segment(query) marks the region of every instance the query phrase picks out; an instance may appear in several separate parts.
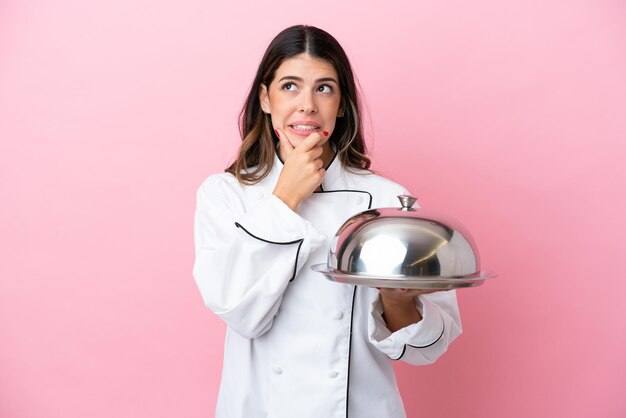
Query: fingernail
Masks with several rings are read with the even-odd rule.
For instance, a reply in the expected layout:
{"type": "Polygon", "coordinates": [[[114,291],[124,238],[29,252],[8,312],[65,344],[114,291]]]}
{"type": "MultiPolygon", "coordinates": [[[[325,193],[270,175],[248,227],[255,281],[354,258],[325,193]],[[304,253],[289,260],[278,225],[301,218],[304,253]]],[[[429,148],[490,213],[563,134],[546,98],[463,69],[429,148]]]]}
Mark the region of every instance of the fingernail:
{"type": "Polygon", "coordinates": [[[325,131],[323,131],[323,135],[326,136],[330,135],[329,134],[329,132],[325,131]]]}
{"type": "Polygon", "coordinates": [[[280,135],[277,129],[274,129],[275,133],[277,136],[278,137],[280,138],[280,135]]]}

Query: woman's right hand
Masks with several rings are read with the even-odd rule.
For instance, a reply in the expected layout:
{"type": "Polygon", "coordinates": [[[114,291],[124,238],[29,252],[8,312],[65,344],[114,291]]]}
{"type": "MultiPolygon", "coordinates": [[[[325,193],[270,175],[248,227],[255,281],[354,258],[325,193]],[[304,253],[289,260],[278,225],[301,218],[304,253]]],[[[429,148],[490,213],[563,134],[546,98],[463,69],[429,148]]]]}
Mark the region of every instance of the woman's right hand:
{"type": "Polygon", "coordinates": [[[321,184],[326,171],[323,166],[323,146],[327,138],[317,131],[311,134],[294,148],[283,130],[275,129],[280,141],[279,151],[284,164],[273,193],[294,211],[298,209],[300,203],[310,196],[321,184]]]}

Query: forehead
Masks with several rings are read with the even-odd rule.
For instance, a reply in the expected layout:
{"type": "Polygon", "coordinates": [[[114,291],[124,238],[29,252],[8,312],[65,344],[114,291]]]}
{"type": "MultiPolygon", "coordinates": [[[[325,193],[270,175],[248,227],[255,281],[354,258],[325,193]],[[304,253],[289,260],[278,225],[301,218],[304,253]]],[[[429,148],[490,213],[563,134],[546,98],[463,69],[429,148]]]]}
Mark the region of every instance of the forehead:
{"type": "Polygon", "coordinates": [[[278,80],[282,77],[289,76],[294,76],[304,78],[305,80],[321,78],[322,77],[331,77],[337,80],[337,73],[332,63],[326,60],[306,54],[300,54],[293,57],[285,59],[278,68],[275,75],[275,79],[278,80]]]}

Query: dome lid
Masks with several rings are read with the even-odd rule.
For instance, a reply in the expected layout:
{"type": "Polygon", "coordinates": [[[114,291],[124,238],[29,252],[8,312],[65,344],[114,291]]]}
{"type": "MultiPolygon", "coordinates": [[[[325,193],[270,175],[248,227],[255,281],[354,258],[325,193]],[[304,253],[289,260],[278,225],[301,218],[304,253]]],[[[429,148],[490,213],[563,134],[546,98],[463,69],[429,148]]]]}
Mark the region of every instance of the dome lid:
{"type": "Polygon", "coordinates": [[[469,232],[459,221],[437,212],[412,208],[417,198],[407,195],[399,195],[400,207],[372,209],[360,213],[348,219],[337,231],[329,249],[327,264],[316,264],[311,269],[323,273],[332,281],[370,286],[423,289],[447,289],[480,285],[485,279],[496,276],[491,272],[481,271],[478,250],[469,232]]]}

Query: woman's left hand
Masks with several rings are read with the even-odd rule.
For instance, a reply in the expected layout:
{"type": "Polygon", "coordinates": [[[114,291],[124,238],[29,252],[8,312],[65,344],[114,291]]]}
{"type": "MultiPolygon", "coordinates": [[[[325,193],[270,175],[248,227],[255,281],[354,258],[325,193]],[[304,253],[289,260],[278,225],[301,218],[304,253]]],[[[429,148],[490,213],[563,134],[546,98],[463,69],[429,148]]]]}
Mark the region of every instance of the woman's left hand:
{"type": "Polygon", "coordinates": [[[414,297],[423,294],[428,294],[440,291],[439,289],[416,289],[394,288],[377,288],[379,291],[382,297],[390,301],[391,302],[400,303],[409,301],[413,301],[414,297]]]}
{"type": "Polygon", "coordinates": [[[422,317],[417,309],[415,301],[415,297],[420,295],[433,293],[439,291],[438,289],[409,289],[387,288],[377,288],[381,296],[381,300],[383,305],[383,317],[390,331],[394,332],[409,325],[421,321],[422,317]]]}

